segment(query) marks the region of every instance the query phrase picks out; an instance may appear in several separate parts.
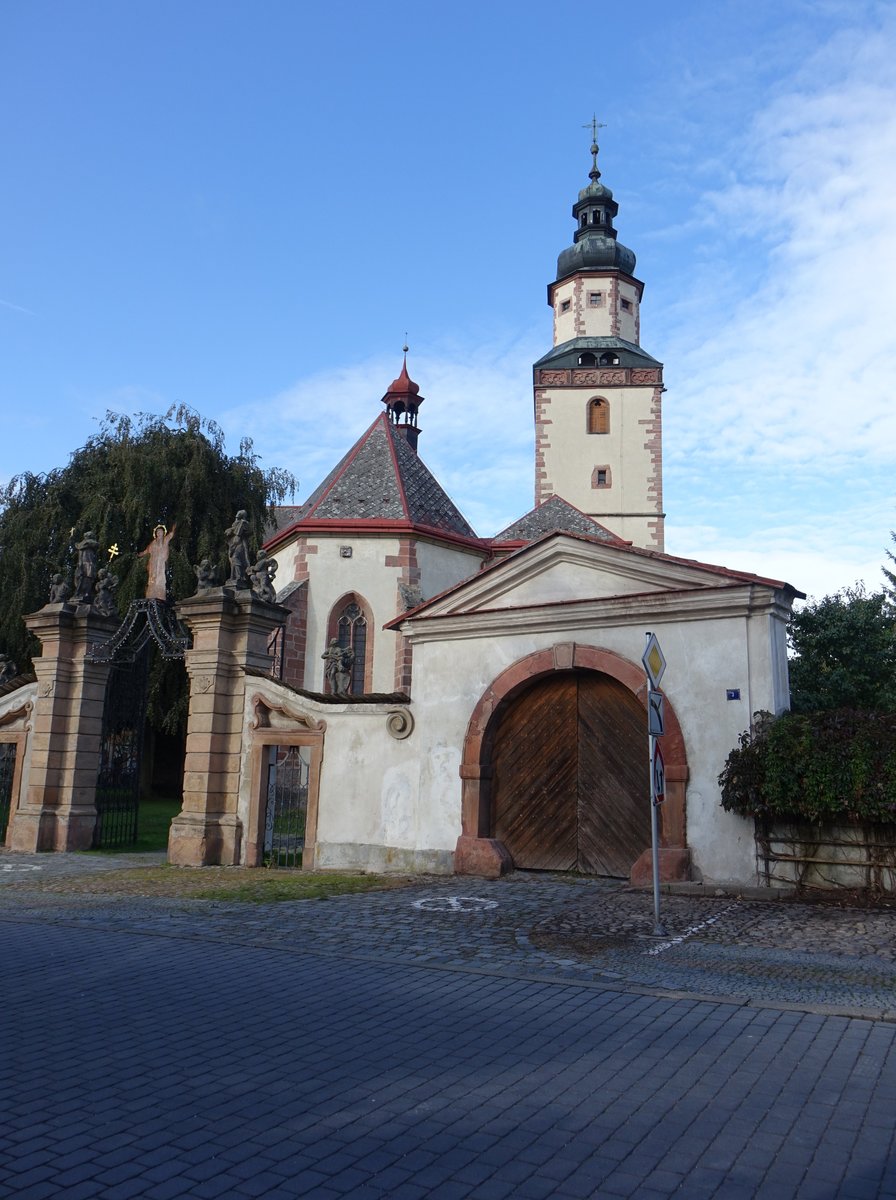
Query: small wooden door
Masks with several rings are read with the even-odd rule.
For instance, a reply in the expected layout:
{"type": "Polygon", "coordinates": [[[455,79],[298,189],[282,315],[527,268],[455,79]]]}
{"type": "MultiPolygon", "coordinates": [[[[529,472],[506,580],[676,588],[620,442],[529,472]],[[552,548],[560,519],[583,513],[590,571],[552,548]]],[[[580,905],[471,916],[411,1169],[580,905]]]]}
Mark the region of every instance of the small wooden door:
{"type": "Polygon", "coordinates": [[[608,676],[593,672],[567,672],[551,675],[523,692],[500,717],[493,748],[492,816],[493,836],[504,843],[518,867],[525,869],[574,870],[592,874],[627,877],[634,862],[650,844],[649,783],[645,711],[629,690],[608,676]]]}

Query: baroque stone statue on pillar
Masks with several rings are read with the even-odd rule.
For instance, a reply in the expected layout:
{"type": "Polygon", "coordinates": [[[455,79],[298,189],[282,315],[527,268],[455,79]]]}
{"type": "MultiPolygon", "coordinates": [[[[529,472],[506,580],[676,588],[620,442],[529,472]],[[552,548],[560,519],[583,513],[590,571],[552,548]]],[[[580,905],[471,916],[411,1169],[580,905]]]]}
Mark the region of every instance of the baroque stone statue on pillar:
{"type": "Polygon", "coordinates": [[[93,604],[94,611],[103,616],[117,616],[117,611],[114,598],[114,593],[119,581],[118,576],[106,568],[101,568],[97,574],[95,598],[93,604]]]}
{"type": "Polygon", "coordinates": [[[252,590],[260,599],[273,603],[276,599],[276,593],[272,583],[278,568],[277,560],[269,557],[266,551],[262,549],[257,553],[255,565],[248,569],[247,574],[251,581],[252,590]]]}
{"type": "Polygon", "coordinates": [[[194,572],[197,580],[196,595],[208,594],[217,584],[217,570],[207,557],[202,559],[200,563],[194,566],[194,572]]]}
{"type": "Polygon", "coordinates": [[[78,552],[78,562],[75,572],[75,589],[73,599],[77,604],[92,604],[97,580],[98,566],[97,552],[98,548],[98,542],[93,531],[86,531],[82,540],[75,545],[78,552]]]}
{"type": "Polygon", "coordinates": [[[71,594],[72,590],[71,586],[65,579],[61,573],[56,573],[51,576],[51,584],[48,603],[52,604],[63,603],[67,602],[71,594]]]}
{"type": "Polygon", "coordinates": [[[249,555],[248,542],[249,524],[246,510],[238,510],[232,525],[225,531],[228,547],[228,555],[230,563],[230,575],[225,586],[240,590],[247,590],[250,586],[247,574],[249,567],[249,555]]]}

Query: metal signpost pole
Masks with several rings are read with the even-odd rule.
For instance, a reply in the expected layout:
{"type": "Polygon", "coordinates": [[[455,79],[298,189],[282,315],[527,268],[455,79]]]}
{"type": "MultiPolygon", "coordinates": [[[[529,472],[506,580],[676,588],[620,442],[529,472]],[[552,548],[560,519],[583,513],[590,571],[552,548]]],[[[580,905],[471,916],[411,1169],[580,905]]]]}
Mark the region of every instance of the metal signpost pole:
{"type": "Polygon", "coordinates": [[[665,799],[663,760],[656,738],[664,733],[664,712],[663,695],[658,690],[666,665],[662,651],[654,634],[647,632],[648,641],[642,660],[648,680],[648,731],[653,885],[654,907],[654,936],[663,937],[667,932],[661,920],[660,899],[658,807],[665,799]]]}

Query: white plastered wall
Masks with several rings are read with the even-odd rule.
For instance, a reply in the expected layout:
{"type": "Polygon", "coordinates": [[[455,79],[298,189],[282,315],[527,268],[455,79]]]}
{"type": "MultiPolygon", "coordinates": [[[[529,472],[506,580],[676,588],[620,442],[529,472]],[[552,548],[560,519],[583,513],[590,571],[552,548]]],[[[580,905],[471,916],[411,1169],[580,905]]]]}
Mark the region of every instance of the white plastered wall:
{"type": "Polygon", "coordinates": [[[385,723],[395,706],[327,705],[294,697],[314,718],[327,721],[318,818],[319,866],[337,868],[451,871],[454,847],[461,830],[461,783],[458,772],[469,720],[480,697],[504,670],[531,654],[567,641],[611,651],[637,665],[644,648],[646,627],[657,633],[668,663],[662,686],[681,724],[688,758],[687,837],[696,874],[709,881],[757,882],[752,824],[721,809],[718,777],[726,758],[757,708],[780,709],[781,664],[783,616],[771,603],[748,614],[744,609],[729,616],[690,614],[687,619],[639,619],[635,612],[625,624],[564,625],[562,609],[552,630],[528,632],[519,624],[527,618],[508,610],[507,633],[478,636],[472,616],[466,629],[443,637],[440,622],[408,621],[414,644],[413,732],[402,741],[391,737],[385,723]],[[739,699],[727,700],[727,691],[740,691],[739,699]]]}
{"type": "Polygon", "coordinates": [[[329,617],[335,604],[348,593],[353,592],[362,597],[369,607],[368,648],[373,647],[373,673],[371,691],[387,693],[394,691],[395,654],[397,633],[381,628],[400,612],[397,583],[402,574],[400,568],[386,566],[386,558],[398,556],[399,538],[389,536],[355,536],[344,533],[333,536],[314,534],[308,536],[309,547],[316,546],[317,552],[308,554],[306,559],[309,574],[306,664],[304,686],[309,690],[322,691],[324,686],[324,663],[321,657],[326,648],[329,617]],[[351,548],[351,557],[342,556],[341,547],[351,548]]]}
{"type": "Polygon", "coordinates": [[[439,594],[455,584],[477,573],[485,556],[469,550],[418,540],[416,551],[421,580],[420,585],[424,598],[429,599],[439,594]]]}

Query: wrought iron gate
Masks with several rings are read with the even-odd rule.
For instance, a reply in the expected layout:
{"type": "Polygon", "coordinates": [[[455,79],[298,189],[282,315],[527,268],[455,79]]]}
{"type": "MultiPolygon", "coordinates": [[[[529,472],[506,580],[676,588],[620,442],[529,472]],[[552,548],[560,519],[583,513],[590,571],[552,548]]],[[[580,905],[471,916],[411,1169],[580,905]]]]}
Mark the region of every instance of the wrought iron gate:
{"type": "Polygon", "coordinates": [[[311,758],[311,749],[307,746],[281,746],[273,745],[266,748],[267,758],[267,777],[264,834],[264,862],[269,866],[297,868],[301,867],[305,838],[311,758]]]}
{"type": "Polygon", "coordinates": [[[119,628],[108,641],[91,647],[88,661],[111,664],[105,695],[100,761],[95,796],[97,816],[93,842],[94,849],[132,844],[137,838],[141,762],[147,701],[151,646],[155,644],[164,659],[182,659],[190,643],[189,634],[179,626],[173,607],[165,601],[148,598],[133,601],[119,628]]]}
{"type": "Polygon", "coordinates": [[[148,645],[144,645],[132,660],[113,663],[106,688],[100,762],[95,797],[97,813],[93,844],[96,849],[132,844],[137,839],[141,765],[147,697],[148,674],[150,653],[148,645]]]}
{"type": "Polygon", "coordinates": [[[12,791],[15,770],[17,746],[15,742],[2,742],[0,746],[0,844],[4,841],[7,831],[11,807],[12,791]]]}

